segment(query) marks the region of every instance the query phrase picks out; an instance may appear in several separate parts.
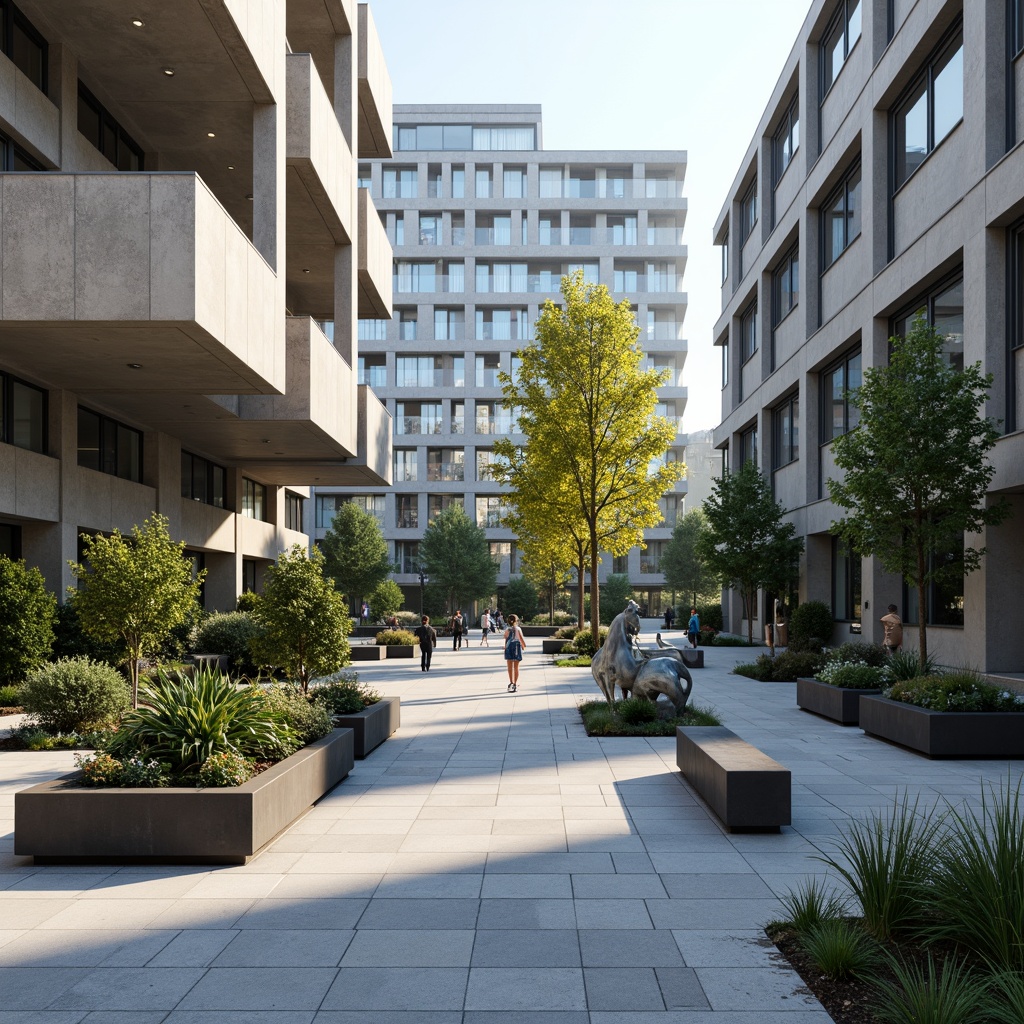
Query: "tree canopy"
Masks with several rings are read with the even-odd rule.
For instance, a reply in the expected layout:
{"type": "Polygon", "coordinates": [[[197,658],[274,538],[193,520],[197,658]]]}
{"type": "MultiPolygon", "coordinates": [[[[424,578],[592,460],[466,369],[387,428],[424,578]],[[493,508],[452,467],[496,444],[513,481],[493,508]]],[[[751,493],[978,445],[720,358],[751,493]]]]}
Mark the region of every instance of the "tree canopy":
{"type": "Polygon", "coordinates": [[[423,572],[429,577],[431,589],[444,595],[448,611],[477,601],[490,599],[495,591],[498,567],[490,554],[488,541],[485,532],[469,518],[461,504],[453,504],[434,518],[427,527],[419,544],[419,558],[423,572]]]}
{"type": "Polygon", "coordinates": [[[670,539],[661,557],[661,566],[667,584],[671,589],[680,591],[687,595],[690,605],[696,605],[702,600],[717,600],[718,580],[703,557],[700,540],[708,530],[708,520],[702,509],[696,508],[685,514],[677,521],[670,539]]]}
{"type": "Polygon", "coordinates": [[[43,576],[36,567],[28,567],[24,560],[13,561],[0,554],[0,684],[20,684],[28,673],[43,663],[51,653],[55,635],[54,626],[57,613],[56,599],[46,588],[43,576]]]}
{"type": "Polygon", "coordinates": [[[642,541],[644,530],[660,522],[659,499],[683,473],[683,463],[668,463],[664,457],[677,432],[674,422],[656,415],[657,388],[667,380],[663,371],[641,369],[643,354],[638,344],[639,330],[628,298],[616,305],[604,285],[586,284],[581,270],[561,280],[562,306],[546,301],[535,328],[535,341],[520,351],[521,363],[517,377],[500,374],[506,407],[517,409],[519,426],[526,439],[521,447],[504,437],[495,444],[495,451],[504,464],[494,474],[511,488],[509,498],[524,516],[534,520],[561,510],[560,529],[574,523],[579,531],[578,546],[585,538],[591,584],[592,622],[600,622],[598,572],[601,549],[620,556],[642,541]],[[541,510],[532,515],[530,505],[541,510]]]}
{"type": "Polygon", "coordinates": [[[770,484],[751,460],[739,470],[714,481],[711,495],[703,505],[708,527],[698,540],[698,551],[709,570],[723,586],[735,588],[740,592],[748,625],[748,642],[753,640],[753,616],[758,590],[763,587],[782,590],[798,577],[800,558],[804,545],[793,524],[782,521],[787,509],[772,496],[770,484]]]}
{"type": "Polygon", "coordinates": [[[154,512],[142,525],[133,525],[131,538],[125,538],[116,528],[111,537],[83,535],[85,563],[69,563],[79,586],[69,588],[68,595],[83,630],[99,641],[119,641],[127,658],[130,677],[132,706],[137,708],[139,660],[154,653],[175,628],[188,618],[199,599],[205,569],[193,576],[193,563],[184,556],[185,542],[174,542],[170,537],[167,518],[154,512]]]}
{"type": "Polygon", "coordinates": [[[375,516],[351,501],[346,501],[337,509],[330,528],[324,536],[321,547],[324,557],[324,572],[333,579],[338,590],[346,597],[349,609],[357,609],[359,600],[366,597],[377,585],[387,579],[395,567],[389,556],[388,546],[375,516]]]}
{"type": "Polygon", "coordinates": [[[251,614],[262,630],[252,643],[255,656],[260,663],[281,668],[307,692],[310,678],[331,673],[349,663],[350,649],[347,638],[352,628],[348,610],[332,579],[324,575],[324,557],[315,547],[310,554],[302,545],[294,544],[290,550],[281,553],[276,563],[266,570],[263,593],[251,614]]]}
{"type": "Polygon", "coordinates": [[[918,594],[919,657],[923,666],[927,660],[927,588],[932,584],[958,582],[979,567],[985,547],[964,544],[964,535],[1001,522],[1010,512],[1004,500],[986,502],[986,493],[995,469],[986,457],[1000,435],[996,425],[981,413],[993,378],[982,373],[980,362],[958,370],[943,356],[944,337],[918,315],[905,339],[892,337],[889,365],[866,369],[862,385],[848,396],[861,414],[858,428],[832,441],[833,458],[844,477],[827,481],[831,500],[849,513],[832,524],[832,530],[860,555],[875,555],[885,571],[901,576],[918,594]]]}

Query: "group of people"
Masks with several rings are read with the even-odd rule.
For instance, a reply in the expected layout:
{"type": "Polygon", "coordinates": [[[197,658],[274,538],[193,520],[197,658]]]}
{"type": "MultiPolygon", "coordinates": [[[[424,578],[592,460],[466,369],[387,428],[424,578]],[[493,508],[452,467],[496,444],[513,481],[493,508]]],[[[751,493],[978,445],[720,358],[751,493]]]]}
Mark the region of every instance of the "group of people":
{"type": "MultiPolygon", "coordinates": [[[[489,646],[489,635],[503,630],[504,652],[509,680],[507,691],[517,692],[520,665],[525,647],[525,639],[516,614],[510,614],[506,623],[499,609],[492,613],[487,607],[481,615],[481,646],[489,646]]],[[[430,617],[424,614],[421,618],[421,625],[414,631],[420,648],[422,672],[430,671],[433,650],[437,643],[437,632],[430,624],[430,617]]],[[[466,619],[459,608],[449,621],[453,639],[453,651],[461,651],[464,636],[468,636],[469,631],[466,619]]]]}

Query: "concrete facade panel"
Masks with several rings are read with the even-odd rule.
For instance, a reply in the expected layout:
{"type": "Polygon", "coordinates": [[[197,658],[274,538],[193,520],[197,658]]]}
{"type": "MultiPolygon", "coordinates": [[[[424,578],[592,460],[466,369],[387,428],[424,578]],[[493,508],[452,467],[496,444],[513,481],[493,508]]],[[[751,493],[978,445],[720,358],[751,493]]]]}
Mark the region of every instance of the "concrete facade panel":
{"type": "Polygon", "coordinates": [[[194,258],[198,244],[196,213],[196,181],[189,175],[154,175],[149,178],[151,218],[150,224],[151,314],[154,320],[191,320],[196,318],[196,262],[194,258]]]}

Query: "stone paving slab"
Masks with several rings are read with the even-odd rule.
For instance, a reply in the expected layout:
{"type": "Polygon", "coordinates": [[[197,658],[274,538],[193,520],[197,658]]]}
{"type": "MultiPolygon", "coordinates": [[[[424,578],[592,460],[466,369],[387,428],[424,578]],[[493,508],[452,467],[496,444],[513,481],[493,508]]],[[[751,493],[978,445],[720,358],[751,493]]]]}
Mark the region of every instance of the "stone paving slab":
{"type": "Polygon", "coordinates": [[[779,910],[776,896],[827,870],[819,859],[851,817],[888,808],[897,793],[956,803],[977,801],[981,780],[1016,783],[1023,762],[932,762],[798,710],[794,684],[764,684],[729,674],[733,665],[750,657],[744,650],[710,648],[692,699],[716,709],[728,727],[793,771],[793,824],[778,835],[728,835],[676,771],[674,739],[586,738],[574,706],[598,694],[588,670],[556,670],[548,659],[528,651],[518,695],[507,695],[500,649],[438,649],[430,674],[397,660],[358,666],[361,679],[403,701],[403,728],[247,866],[38,866],[13,854],[13,792],[72,769],[71,752],[0,752],[0,1024],[760,1024],[826,1024],[830,1019],[767,941],[761,926],[779,910]]]}

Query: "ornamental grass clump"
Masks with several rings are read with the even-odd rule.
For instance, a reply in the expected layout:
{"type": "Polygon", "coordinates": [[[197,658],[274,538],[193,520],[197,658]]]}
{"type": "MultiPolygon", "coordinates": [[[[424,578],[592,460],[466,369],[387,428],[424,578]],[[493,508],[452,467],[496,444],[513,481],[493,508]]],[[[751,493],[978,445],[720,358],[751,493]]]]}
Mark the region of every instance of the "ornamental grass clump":
{"type": "Polygon", "coordinates": [[[930,953],[925,967],[892,959],[890,966],[896,981],[878,983],[879,995],[873,1008],[876,1020],[884,1024],[990,1024],[992,1017],[986,980],[971,972],[963,963],[953,960],[944,960],[940,971],[930,953]]]}
{"type": "Polygon", "coordinates": [[[803,949],[813,960],[818,970],[830,979],[840,981],[868,977],[881,960],[881,952],[879,946],[860,925],[843,918],[830,918],[813,925],[800,935],[799,941],[803,949]]]}
{"type": "Polygon", "coordinates": [[[802,933],[824,922],[845,917],[848,911],[848,899],[816,878],[812,878],[780,897],[780,901],[787,915],[785,921],[773,923],[779,927],[791,927],[798,932],[802,933]]]}
{"type": "Polygon", "coordinates": [[[343,672],[318,680],[314,680],[310,692],[311,700],[316,704],[321,705],[332,715],[344,715],[355,714],[380,701],[383,695],[379,692],[358,681],[358,677],[355,673],[343,672]]]}
{"type": "Polygon", "coordinates": [[[655,703],[645,698],[630,697],[617,703],[615,712],[622,721],[630,725],[637,725],[655,721],[659,716],[658,709],[655,703]]]}

